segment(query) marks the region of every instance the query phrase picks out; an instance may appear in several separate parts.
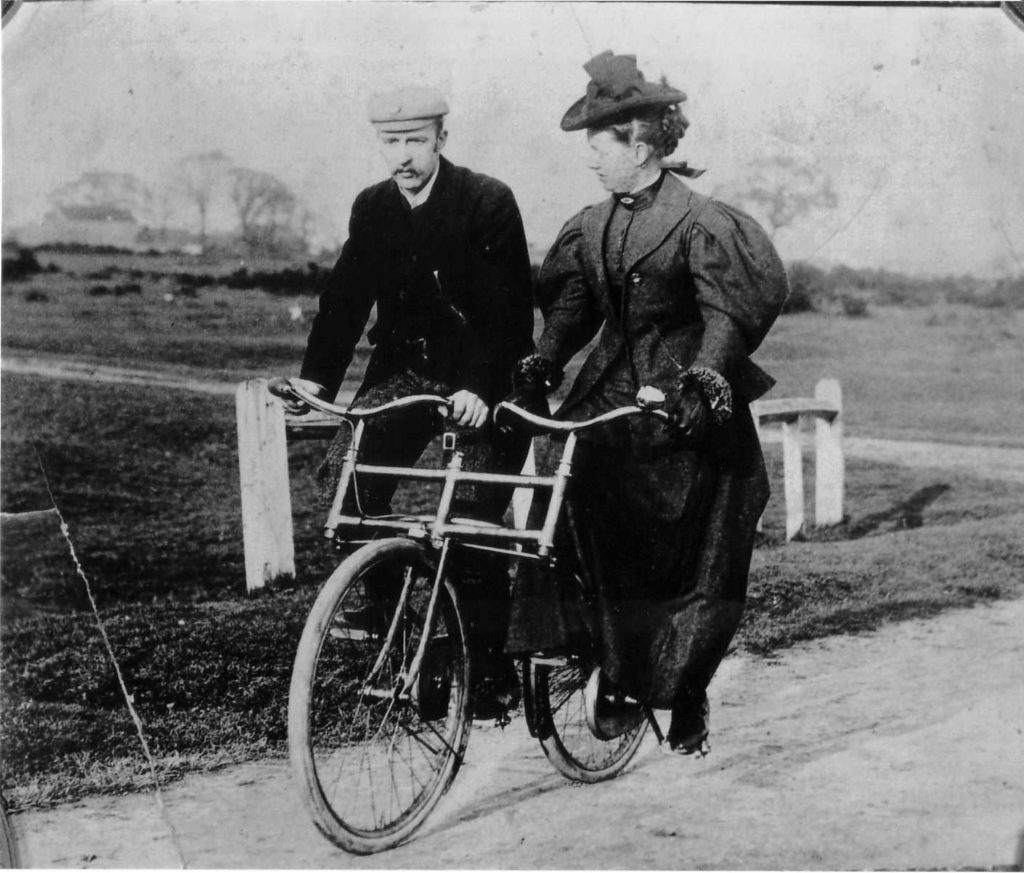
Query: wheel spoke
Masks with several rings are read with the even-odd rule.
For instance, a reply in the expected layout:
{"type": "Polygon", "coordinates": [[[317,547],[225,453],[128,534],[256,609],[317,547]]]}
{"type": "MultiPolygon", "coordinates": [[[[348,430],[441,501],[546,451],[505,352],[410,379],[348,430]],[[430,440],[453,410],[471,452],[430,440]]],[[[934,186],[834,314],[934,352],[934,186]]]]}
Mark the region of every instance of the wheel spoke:
{"type": "MultiPolygon", "coordinates": [[[[423,559],[423,548],[404,539],[373,542],[348,559],[325,586],[306,625],[325,629],[310,657],[311,687],[305,701],[293,699],[289,706],[305,707],[304,722],[309,735],[292,741],[292,756],[305,756],[316,779],[308,784],[316,821],[321,830],[342,847],[363,853],[396,845],[411,834],[447,788],[463,752],[469,729],[468,696],[465,689],[466,651],[462,623],[449,587],[443,582],[437,599],[434,638],[445,640],[439,648],[428,642],[415,682],[405,678],[420,647],[423,620],[437,575],[423,559]],[[343,623],[361,631],[353,614],[371,614],[400,580],[403,593],[394,604],[401,612],[392,614],[389,633],[348,633],[343,623]]],[[[305,782],[309,771],[298,769],[305,782]]]]}
{"type": "Polygon", "coordinates": [[[529,677],[537,711],[546,724],[540,732],[540,742],[551,763],[567,778],[585,782],[595,782],[614,777],[627,765],[638,749],[647,727],[644,721],[610,741],[603,741],[592,733],[587,722],[583,691],[591,671],[574,662],[567,666],[551,668],[539,665],[530,672],[529,677]]]}

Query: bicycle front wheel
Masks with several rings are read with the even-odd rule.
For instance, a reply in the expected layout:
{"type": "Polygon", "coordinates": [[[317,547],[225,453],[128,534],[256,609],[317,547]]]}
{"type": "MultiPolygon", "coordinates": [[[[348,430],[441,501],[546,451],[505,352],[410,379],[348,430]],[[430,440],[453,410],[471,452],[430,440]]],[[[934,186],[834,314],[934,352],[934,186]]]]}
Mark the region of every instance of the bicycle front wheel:
{"type": "Polygon", "coordinates": [[[349,852],[366,854],[389,849],[404,841],[419,827],[451,783],[462,761],[469,734],[469,663],[464,628],[454,589],[446,579],[442,579],[427,647],[412,687],[406,679],[422,639],[437,568],[422,545],[403,537],[369,543],[345,560],[326,582],[308,617],[296,656],[289,697],[289,747],[292,764],[314,823],[331,841],[349,852]]]}
{"type": "Polygon", "coordinates": [[[547,758],[562,775],[571,780],[587,783],[604,781],[615,777],[628,765],[639,749],[648,726],[645,718],[609,741],[601,739],[592,732],[587,722],[584,692],[591,673],[591,665],[583,659],[573,656],[548,663],[530,663],[527,672],[527,690],[535,731],[547,758]]]}

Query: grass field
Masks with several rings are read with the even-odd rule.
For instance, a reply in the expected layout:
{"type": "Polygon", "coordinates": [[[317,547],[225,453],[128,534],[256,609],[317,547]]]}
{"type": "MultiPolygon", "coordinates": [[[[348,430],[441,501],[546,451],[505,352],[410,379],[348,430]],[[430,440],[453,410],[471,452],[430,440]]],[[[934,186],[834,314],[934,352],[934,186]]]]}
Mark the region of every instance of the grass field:
{"type": "MultiPolygon", "coordinates": [[[[230,398],[4,374],[0,390],[3,464],[0,509],[10,511],[46,508],[50,490],[60,507],[160,768],[167,775],[283,751],[287,683],[296,642],[317,584],[337,560],[320,539],[314,476],[323,445],[299,442],[291,447],[298,577],[294,589],[245,597],[233,409],[230,398]]],[[[803,542],[784,544],[781,500],[771,503],[751,577],[750,606],[737,646],[764,654],[802,640],[1024,592],[1024,497],[1021,487],[936,471],[850,461],[848,468],[847,520],[837,528],[810,534],[803,542]]],[[[33,530],[5,530],[2,545],[2,778],[4,794],[18,806],[46,804],[92,792],[129,790],[148,779],[140,748],[66,544],[54,524],[33,530]]],[[[879,311],[859,320],[802,314],[783,318],[757,358],[780,378],[776,394],[809,393],[818,377],[835,375],[843,381],[849,433],[1021,444],[1024,390],[1011,370],[1023,336],[1019,313],[938,308],[879,311]]],[[[90,266],[67,262],[63,272],[4,287],[3,354],[60,356],[133,366],[172,367],[232,381],[296,370],[315,300],[214,288],[166,301],[169,285],[145,281],[137,295],[91,295],[90,266]],[[292,304],[305,313],[292,321],[292,304]]],[[[781,463],[776,447],[768,447],[774,490],[781,494],[781,463]]]]}
{"type": "Polygon", "coordinates": [[[779,380],[771,396],[789,396],[811,393],[815,380],[828,375],[842,382],[848,433],[868,436],[1014,446],[1024,445],[1024,310],[941,305],[913,309],[885,308],[871,309],[868,318],[847,318],[814,313],[787,316],[779,320],[755,358],[779,380]]]}

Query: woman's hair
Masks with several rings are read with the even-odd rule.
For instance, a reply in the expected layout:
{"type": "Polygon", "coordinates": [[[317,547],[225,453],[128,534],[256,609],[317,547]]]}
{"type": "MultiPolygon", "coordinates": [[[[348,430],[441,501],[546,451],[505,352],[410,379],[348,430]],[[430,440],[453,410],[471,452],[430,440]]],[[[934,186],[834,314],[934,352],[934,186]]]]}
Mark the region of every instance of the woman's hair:
{"type": "Polygon", "coordinates": [[[671,155],[684,135],[689,123],[680,110],[678,104],[638,113],[619,123],[601,127],[611,132],[622,143],[643,142],[650,146],[657,158],[663,158],[671,155]]]}

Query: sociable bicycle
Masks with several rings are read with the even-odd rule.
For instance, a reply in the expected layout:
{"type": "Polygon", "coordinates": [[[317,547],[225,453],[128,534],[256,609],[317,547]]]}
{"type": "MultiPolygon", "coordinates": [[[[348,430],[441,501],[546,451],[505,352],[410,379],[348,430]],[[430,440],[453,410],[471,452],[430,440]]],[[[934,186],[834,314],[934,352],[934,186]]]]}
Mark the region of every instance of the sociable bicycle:
{"type": "MultiPolygon", "coordinates": [[[[288,727],[290,757],[307,807],[318,829],[339,847],[362,855],[389,849],[408,839],[421,825],[452,782],[464,758],[472,723],[470,686],[472,649],[468,645],[458,570],[460,552],[482,550],[553,567],[586,597],[588,573],[580,549],[562,544],[578,542],[565,501],[578,434],[628,416],[645,415],[667,420],[659,391],[644,388],[636,406],[623,407],[584,422],[568,422],[537,416],[509,404],[501,403],[495,413],[529,425],[533,432],[564,433],[564,447],[553,476],[462,471],[459,433],[444,432],[444,463],[438,468],[369,465],[359,460],[366,421],[423,406],[435,407],[442,422],[449,404],[442,396],[422,395],[402,398],[373,409],[344,409],[291,386],[291,396],[352,426],[352,436],[324,530],[325,536],[354,548],[325,582],[310,612],[297,650],[290,689],[288,727]],[[544,499],[541,526],[520,528],[451,516],[455,490],[464,482],[528,488],[544,499]],[[441,484],[436,510],[430,514],[370,516],[358,510],[358,477],[370,475],[441,484]]],[[[604,717],[597,717],[594,703],[600,672],[593,652],[581,651],[525,658],[521,663],[526,724],[557,771],[573,781],[598,782],[618,775],[637,753],[649,725],[663,739],[650,709],[625,697],[610,701],[604,717]]]]}

